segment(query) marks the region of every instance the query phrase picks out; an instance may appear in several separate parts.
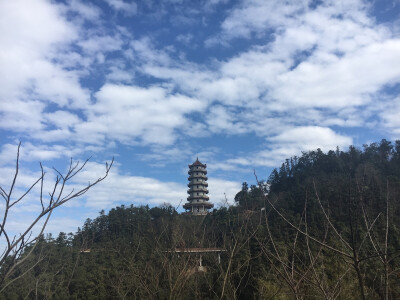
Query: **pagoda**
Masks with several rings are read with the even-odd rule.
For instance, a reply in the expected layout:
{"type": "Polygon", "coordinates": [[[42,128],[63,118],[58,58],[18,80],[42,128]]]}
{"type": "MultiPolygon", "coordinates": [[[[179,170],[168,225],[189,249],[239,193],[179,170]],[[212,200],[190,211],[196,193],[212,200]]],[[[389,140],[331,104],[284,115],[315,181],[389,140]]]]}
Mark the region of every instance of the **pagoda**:
{"type": "Polygon", "coordinates": [[[189,165],[188,178],[189,182],[188,187],[189,187],[188,191],[187,191],[189,195],[187,199],[188,202],[183,205],[183,207],[187,212],[188,214],[197,215],[206,215],[210,209],[214,206],[209,200],[208,193],[208,189],[206,164],[202,164],[197,158],[193,164],[189,165]]]}

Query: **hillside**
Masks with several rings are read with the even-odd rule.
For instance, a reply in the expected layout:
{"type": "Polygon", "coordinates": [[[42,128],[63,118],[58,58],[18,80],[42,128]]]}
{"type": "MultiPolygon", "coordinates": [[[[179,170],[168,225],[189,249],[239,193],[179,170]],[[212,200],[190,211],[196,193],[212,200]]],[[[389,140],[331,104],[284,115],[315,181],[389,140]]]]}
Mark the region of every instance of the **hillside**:
{"type": "MultiPolygon", "coordinates": [[[[9,278],[1,298],[8,299],[29,298],[50,299],[356,299],[400,299],[400,165],[400,140],[393,143],[383,140],[360,148],[351,147],[346,151],[336,150],[325,153],[318,149],[286,160],[279,169],[274,170],[267,181],[249,186],[245,182],[235,198],[236,206],[216,208],[207,216],[196,217],[180,214],[171,206],[151,207],[120,206],[111,210],[106,214],[103,210],[95,220],[88,219],[76,234],[60,233],[58,237],[44,236],[32,254],[19,265],[13,277],[9,278]],[[175,248],[216,248],[225,250],[220,257],[214,253],[202,254],[202,262],[207,272],[198,272],[199,254],[175,253],[175,248]]],[[[29,246],[24,253],[29,253],[29,246]]]]}

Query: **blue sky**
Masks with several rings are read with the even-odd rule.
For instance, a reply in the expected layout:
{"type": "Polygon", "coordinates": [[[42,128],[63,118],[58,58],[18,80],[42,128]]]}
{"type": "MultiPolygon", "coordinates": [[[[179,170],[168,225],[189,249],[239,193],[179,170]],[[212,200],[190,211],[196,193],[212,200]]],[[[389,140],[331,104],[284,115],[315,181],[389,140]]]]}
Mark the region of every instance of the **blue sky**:
{"type": "MultiPolygon", "coordinates": [[[[115,164],[108,179],[82,198],[69,203],[57,211],[48,227],[50,231],[74,231],[87,218],[121,204],[141,204],[158,205],[166,202],[176,205],[186,199],[187,166],[197,158],[208,165],[210,198],[217,205],[223,201],[225,192],[231,203],[243,180],[254,184],[253,168],[260,178],[267,179],[272,169],[279,166],[285,158],[318,148],[326,151],[338,147],[345,149],[352,144],[359,146],[385,138],[391,140],[400,139],[400,17],[400,0],[362,1],[357,0],[307,1],[249,0],[245,1],[211,0],[188,1],[182,0],[148,1],[104,0],[88,1],[2,0],[0,6],[0,183],[4,187],[10,186],[18,141],[22,142],[20,177],[16,194],[21,193],[39,174],[39,161],[46,167],[46,188],[50,189],[54,178],[51,167],[65,170],[70,158],[81,161],[92,156],[87,168],[69,186],[79,187],[97,178],[104,170],[104,162],[115,156],[115,164]]],[[[40,208],[35,190],[14,212],[9,225],[17,232],[40,208]]]]}

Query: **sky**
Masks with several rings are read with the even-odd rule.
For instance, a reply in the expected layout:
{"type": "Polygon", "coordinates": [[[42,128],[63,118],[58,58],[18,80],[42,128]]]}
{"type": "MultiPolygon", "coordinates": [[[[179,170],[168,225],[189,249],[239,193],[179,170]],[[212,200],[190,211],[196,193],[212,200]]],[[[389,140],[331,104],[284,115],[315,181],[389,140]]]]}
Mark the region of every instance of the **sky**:
{"type": "MultiPolygon", "coordinates": [[[[87,218],[95,218],[101,210],[107,211],[119,205],[145,205],[154,206],[169,203],[181,210],[186,199],[188,165],[198,157],[208,168],[210,199],[217,207],[227,199],[231,204],[243,181],[255,184],[254,169],[259,179],[267,179],[272,169],[279,166],[286,158],[319,148],[325,151],[338,148],[345,150],[351,145],[357,146],[386,139],[393,141],[400,138],[400,0],[334,0],[330,1],[306,0],[287,1],[275,0],[166,0],[162,1],[90,0],[47,1],[43,0],[0,0],[0,185],[6,189],[10,187],[15,169],[17,145],[21,142],[19,175],[14,196],[21,195],[40,175],[40,161],[46,172],[44,190],[50,191],[55,179],[54,168],[65,173],[71,158],[81,162],[90,157],[88,164],[68,185],[68,191],[94,181],[105,172],[105,163],[115,157],[115,162],[107,179],[80,198],[69,202],[55,212],[47,228],[49,232],[75,232],[87,218]]],[[[8,222],[9,230],[18,233],[41,210],[36,187],[11,213],[8,222]]],[[[0,207],[4,211],[4,201],[0,207]]]]}

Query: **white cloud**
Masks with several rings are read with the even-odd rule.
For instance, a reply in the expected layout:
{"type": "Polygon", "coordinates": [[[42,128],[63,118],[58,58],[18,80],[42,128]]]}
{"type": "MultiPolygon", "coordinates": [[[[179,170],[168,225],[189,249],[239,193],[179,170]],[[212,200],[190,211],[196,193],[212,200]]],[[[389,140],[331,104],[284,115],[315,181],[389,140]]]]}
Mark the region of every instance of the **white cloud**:
{"type": "Polygon", "coordinates": [[[251,0],[249,1],[244,1],[236,8],[232,10],[227,18],[223,22],[221,26],[223,34],[229,38],[240,37],[250,37],[251,33],[254,32],[258,33],[263,31],[269,27],[281,26],[285,24],[289,25],[296,15],[307,7],[307,1],[302,1],[288,2],[284,4],[280,1],[273,1],[251,0]]]}
{"type": "MultiPolygon", "coordinates": [[[[89,95],[88,90],[81,87],[79,81],[79,73],[72,71],[65,71],[62,67],[45,60],[38,60],[30,64],[35,71],[34,78],[31,79],[35,86],[33,95],[37,94],[37,97],[53,103],[57,104],[61,107],[82,108],[86,107],[89,102],[89,95]]],[[[29,97],[29,95],[25,95],[25,99],[29,97]]]]}
{"type": "Polygon", "coordinates": [[[0,54],[0,100],[2,104],[0,110],[2,114],[0,126],[10,130],[30,133],[40,131],[43,127],[42,113],[48,103],[54,103],[62,107],[82,108],[87,104],[89,99],[87,90],[80,86],[78,72],[72,69],[66,70],[56,58],[59,53],[63,53],[68,49],[68,45],[78,38],[78,29],[71,23],[67,21],[63,14],[65,8],[43,0],[29,2],[16,0],[0,2],[0,43],[2,47],[0,54]]]}
{"type": "Polygon", "coordinates": [[[97,7],[88,3],[85,3],[78,0],[71,0],[67,2],[69,6],[68,9],[72,11],[76,12],[84,18],[91,21],[95,21],[99,19],[101,16],[101,10],[97,7]]]}
{"type": "Polygon", "coordinates": [[[211,9],[211,10],[215,8],[215,6],[219,5],[220,4],[224,4],[230,1],[228,0],[206,0],[205,3],[204,8],[207,9],[211,9]]]}
{"type": "Polygon", "coordinates": [[[106,75],[108,81],[112,82],[123,83],[127,83],[132,82],[132,81],[134,78],[134,71],[127,71],[122,68],[114,65],[109,67],[110,72],[106,75]]]}
{"type": "Polygon", "coordinates": [[[276,85],[273,89],[272,96],[280,101],[284,109],[288,106],[336,107],[356,106],[366,104],[370,101],[369,95],[376,93],[384,86],[398,81],[400,77],[400,40],[392,40],[379,44],[374,44],[363,48],[350,55],[344,57],[326,65],[323,65],[312,62],[303,62],[294,70],[280,76],[276,85]]]}
{"type": "Polygon", "coordinates": [[[18,91],[24,91],[25,87],[37,92],[42,92],[41,87],[43,82],[49,84],[48,80],[54,81],[53,77],[56,76],[62,78],[63,83],[54,82],[58,85],[59,92],[68,94],[68,89],[81,90],[77,82],[76,74],[61,69],[57,66],[50,63],[51,56],[57,47],[64,46],[77,38],[77,32],[75,27],[64,19],[59,8],[46,1],[39,0],[34,2],[18,1],[11,1],[1,2],[0,7],[0,43],[2,46],[2,51],[0,54],[0,63],[2,67],[0,70],[0,96],[4,99],[11,101],[18,91]]]}
{"type": "Polygon", "coordinates": [[[293,157],[295,155],[299,156],[304,151],[311,151],[319,148],[323,151],[335,150],[337,146],[342,149],[352,145],[352,138],[335,132],[330,128],[315,126],[302,126],[298,127],[290,128],[277,135],[267,138],[269,146],[267,149],[248,154],[246,157],[239,157],[227,160],[226,163],[233,165],[246,166],[250,166],[255,167],[260,166],[275,167],[279,165],[287,158],[293,157]]]}
{"type": "Polygon", "coordinates": [[[147,59],[142,70],[155,77],[167,80],[178,86],[187,93],[194,95],[209,105],[218,102],[224,105],[213,106],[209,109],[211,113],[206,117],[210,130],[214,132],[240,133],[253,131],[260,135],[269,136],[294,125],[313,126],[340,126],[344,127],[369,126],[369,118],[375,113],[367,108],[372,98],[376,99],[382,89],[389,85],[398,83],[400,76],[400,57],[399,40],[394,38],[388,28],[376,24],[368,15],[368,7],[362,1],[331,1],[322,3],[313,9],[308,2],[284,3],[277,1],[247,1],[230,11],[221,28],[226,38],[249,37],[252,33],[259,34],[268,29],[274,30],[274,37],[263,46],[252,47],[234,57],[219,62],[217,61],[208,69],[186,62],[174,63],[165,51],[161,62],[155,59],[158,53],[153,50],[146,52],[153,59],[147,59]],[[232,107],[239,108],[240,114],[232,112],[232,107]],[[281,125],[273,127],[268,122],[281,125]]]}
{"type": "Polygon", "coordinates": [[[191,34],[181,34],[176,37],[176,39],[177,41],[182,43],[186,45],[190,45],[193,39],[193,35],[191,34]]]}
{"type": "Polygon", "coordinates": [[[150,38],[146,37],[139,40],[135,40],[131,42],[131,47],[135,50],[135,54],[140,58],[140,62],[148,64],[163,65],[169,65],[173,61],[165,50],[160,50],[156,49],[152,42],[150,38]]]}
{"type": "MultiPolygon", "coordinates": [[[[278,22],[283,27],[275,33],[275,39],[265,47],[260,47],[247,51],[223,64],[221,68],[224,75],[236,78],[246,78],[253,83],[252,89],[256,92],[256,97],[266,93],[265,99],[270,102],[270,109],[289,110],[293,107],[328,107],[334,109],[342,107],[365,105],[370,100],[369,95],[378,92],[386,83],[399,80],[398,68],[391,68],[389,60],[397,66],[399,58],[398,41],[390,38],[389,32],[381,26],[375,26],[361,15],[363,11],[363,6],[357,10],[356,20],[346,11],[347,5],[337,7],[331,3],[317,7],[316,11],[301,10],[299,17],[290,18],[290,22],[278,22]],[[346,18],[335,18],[339,14],[344,14],[346,18]]],[[[287,13],[279,10],[286,5],[279,5],[278,10],[272,12],[278,15],[287,13]]],[[[249,2],[245,4],[257,7],[260,3],[249,2]]],[[[264,6],[277,5],[272,0],[264,6]]],[[[265,28],[266,24],[260,24],[260,28],[265,28]]],[[[276,18],[286,19],[287,15],[276,18]]],[[[294,7],[291,3],[288,12],[294,7]]]]}
{"type": "MultiPolygon", "coordinates": [[[[86,196],[85,206],[90,208],[103,209],[111,208],[122,203],[131,203],[135,205],[147,204],[152,205],[158,205],[167,202],[173,205],[178,205],[181,199],[186,199],[186,185],[173,182],[165,182],[149,177],[134,176],[121,174],[116,163],[112,168],[108,178],[100,184],[92,189],[86,196]]],[[[95,179],[100,177],[105,172],[105,165],[93,162],[89,162],[81,173],[73,179],[73,184],[82,187],[87,184],[88,178],[95,179]]]]}
{"type": "Polygon", "coordinates": [[[293,145],[300,146],[304,149],[308,149],[313,150],[320,147],[322,151],[333,150],[338,146],[349,145],[352,143],[352,139],[348,137],[337,134],[332,129],[315,126],[307,126],[303,127],[298,127],[287,130],[276,136],[268,138],[269,141],[277,142],[282,145],[293,145]]]}
{"type": "Polygon", "coordinates": [[[344,135],[339,134],[328,128],[316,126],[302,126],[294,128],[288,129],[278,135],[268,138],[268,141],[272,142],[271,149],[269,150],[260,151],[253,160],[252,163],[259,165],[264,165],[272,167],[279,165],[287,158],[289,158],[295,155],[301,155],[301,151],[310,151],[319,148],[323,151],[335,150],[338,145],[341,148],[346,148],[350,145],[352,145],[352,138],[344,135]]]}
{"type": "Polygon", "coordinates": [[[87,39],[79,41],[79,46],[81,46],[83,50],[91,55],[95,54],[95,53],[99,52],[103,53],[108,52],[119,50],[121,49],[123,42],[119,36],[97,35],[90,37],[87,39]]]}
{"type": "Polygon", "coordinates": [[[227,199],[229,205],[234,204],[234,198],[237,193],[241,190],[241,182],[236,182],[218,178],[209,178],[208,182],[209,184],[209,193],[210,201],[217,207],[220,205],[224,204],[227,199]]]}
{"type": "Polygon", "coordinates": [[[229,111],[229,108],[221,106],[214,106],[210,108],[210,112],[207,114],[206,121],[210,131],[213,132],[224,132],[230,134],[239,134],[244,133],[248,131],[246,124],[237,120],[239,119],[234,111],[229,111]]]}
{"type": "Polygon", "coordinates": [[[185,115],[187,114],[204,109],[204,105],[198,100],[177,94],[171,94],[168,90],[158,87],[141,88],[134,86],[106,84],[96,95],[97,101],[88,112],[87,122],[79,124],[74,128],[79,136],[90,137],[94,143],[97,138],[102,138],[107,137],[111,140],[115,140],[130,144],[139,141],[145,144],[162,144],[167,145],[173,143],[176,137],[175,130],[189,122],[185,115]]]}
{"type": "Polygon", "coordinates": [[[385,103],[384,107],[380,109],[380,111],[379,115],[382,121],[383,125],[390,133],[392,138],[396,140],[400,140],[400,97],[396,97],[395,99],[391,99],[390,103],[385,103]]]}
{"type": "Polygon", "coordinates": [[[76,124],[82,121],[80,119],[77,115],[67,111],[58,110],[58,111],[53,112],[44,114],[44,118],[46,119],[52,124],[60,128],[65,128],[72,127],[76,124]]]}
{"type": "Polygon", "coordinates": [[[0,121],[0,127],[6,129],[12,130],[18,132],[28,132],[41,130],[43,126],[41,115],[45,107],[44,103],[34,100],[24,101],[16,99],[0,99],[1,104],[0,109],[1,116],[0,121]]]}
{"type": "MultiPolygon", "coordinates": [[[[316,17],[329,15],[341,20],[351,20],[353,24],[357,24],[366,25],[370,24],[370,20],[366,15],[368,7],[363,1],[356,0],[352,1],[326,1],[312,5],[312,1],[305,0],[292,2],[284,2],[277,0],[268,1],[256,0],[249,1],[244,1],[235,8],[231,10],[227,17],[222,23],[221,27],[222,37],[226,39],[230,39],[240,37],[249,38],[252,34],[261,35],[271,32],[278,32],[289,27],[295,27],[310,15],[316,17]]],[[[320,21],[317,25],[321,28],[326,29],[320,21]]],[[[331,36],[326,38],[332,38],[331,36]]]]}
{"type": "Polygon", "coordinates": [[[190,157],[192,153],[190,145],[187,144],[183,145],[173,145],[170,147],[166,147],[162,145],[152,145],[150,153],[140,154],[139,157],[143,160],[149,163],[150,167],[164,167],[170,163],[174,163],[181,162],[182,159],[190,157]]]}
{"type": "MultiPolygon", "coordinates": [[[[35,145],[29,142],[25,142],[21,145],[20,152],[20,161],[33,161],[42,162],[57,159],[63,157],[72,158],[70,157],[75,157],[79,154],[84,151],[84,148],[79,149],[77,148],[68,148],[67,146],[54,144],[55,145],[35,145]]],[[[1,149],[0,156],[0,165],[10,164],[8,163],[14,164],[17,154],[17,144],[4,144],[1,149]]]]}
{"type": "Polygon", "coordinates": [[[31,46],[36,50],[47,49],[50,44],[68,41],[76,38],[76,34],[75,29],[68,24],[62,17],[58,7],[49,3],[48,1],[38,0],[33,3],[19,0],[7,1],[1,3],[1,16],[0,27],[2,31],[1,38],[3,49],[13,47],[14,50],[21,50],[23,45],[27,46],[31,46]],[[5,30],[10,28],[14,30],[5,30]]]}
{"type": "Polygon", "coordinates": [[[136,3],[132,3],[126,2],[122,0],[105,0],[111,7],[117,11],[121,11],[122,12],[126,15],[128,16],[132,16],[136,14],[137,12],[137,7],[136,3]]]}

